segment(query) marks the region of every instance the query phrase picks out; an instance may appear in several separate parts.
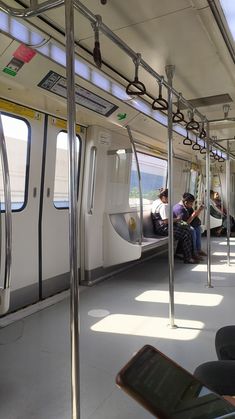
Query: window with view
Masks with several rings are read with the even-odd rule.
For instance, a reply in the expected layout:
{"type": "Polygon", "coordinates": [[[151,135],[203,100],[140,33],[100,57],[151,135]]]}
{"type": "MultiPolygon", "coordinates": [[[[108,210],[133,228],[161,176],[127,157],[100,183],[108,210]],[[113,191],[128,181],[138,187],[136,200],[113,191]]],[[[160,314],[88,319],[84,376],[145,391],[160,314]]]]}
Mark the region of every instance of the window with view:
{"type": "MultiPolygon", "coordinates": [[[[158,197],[159,189],[166,186],[167,172],[167,161],[150,155],[138,152],[137,155],[140,170],[141,178],[141,183],[143,202],[143,206],[152,204],[153,201],[158,197]]],[[[137,201],[139,198],[139,189],[138,176],[135,159],[133,154],[132,164],[130,184],[129,205],[132,207],[136,206],[137,201]]]]}
{"type": "Polygon", "coordinates": [[[197,183],[199,174],[196,170],[192,169],[191,168],[190,174],[190,178],[189,191],[192,195],[196,196],[197,187],[197,183]]]}
{"type": "MultiPolygon", "coordinates": [[[[29,138],[29,125],[23,120],[14,116],[2,115],[2,122],[4,135],[6,143],[10,180],[12,210],[20,210],[25,206],[26,200],[27,162],[29,138]]],[[[3,180],[2,165],[0,165],[0,193],[1,207],[4,211],[5,204],[4,197],[3,180]]]]}
{"type": "MultiPolygon", "coordinates": [[[[55,169],[54,192],[54,197],[53,201],[56,208],[68,208],[69,203],[68,176],[68,166],[69,162],[68,147],[68,137],[66,132],[61,131],[57,136],[56,159],[55,169]]],[[[77,161],[79,161],[80,140],[77,136],[77,161]]]]}

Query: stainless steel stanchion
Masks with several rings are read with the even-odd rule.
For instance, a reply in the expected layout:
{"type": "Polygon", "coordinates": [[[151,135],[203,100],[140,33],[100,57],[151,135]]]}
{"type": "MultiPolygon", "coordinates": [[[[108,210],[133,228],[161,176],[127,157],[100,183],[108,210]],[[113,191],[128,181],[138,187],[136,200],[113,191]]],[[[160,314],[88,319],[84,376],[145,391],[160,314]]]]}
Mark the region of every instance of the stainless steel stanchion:
{"type": "Polygon", "coordinates": [[[231,231],[230,216],[230,158],[229,151],[230,153],[230,148],[229,139],[227,142],[227,151],[226,170],[226,190],[227,210],[227,264],[229,267],[230,263],[230,235],[231,231]]]}
{"type": "Polygon", "coordinates": [[[213,287],[211,283],[211,253],[210,232],[210,187],[211,189],[210,183],[211,185],[210,178],[210,131],[209,122],[207,122],[206,130],[207,132],[207,138],[206,159],[206,185],[207,190],[206,195],[206,201],[207,215],[206,219],[207,227],[207,282],[206,286],[210,288],[214,288],[213,287]]]}
{"type": "Polygon", "coordinates": [[[71,338],[71,391],[72,413],[72,419],[80,419],[80,411],[79,358],[79,334],[80,330],[79,317],[79,285],[77,252],[78,236],[78,227],[77,223],[78,217],[77,194],[77,153],[76,129],[75,86],[74,55],[74,12],[72,0],[65,0],[66,43],[66,63],[67,85],[67,111],[68,127],[69,149],[69,224],[70,246],[70,287],[71,291],[70,298],[70,316],[71,338]]]}
{"type": "Polygon", "coordinates": [[[168,139],[168,200],[169,208],[168,231],[168,249],[169,271],[169,295],[170,299],[169,306],[169,315],[170,327],[173,328],[178,327],[175,325],[174,300],[174,243],[173,220],[173,143],[173,119],[172,106],[173,102],[172,83],[173,78],[175,70],[175,66],[171,65],[166,65],[165,69],[168,80],[168,139]]]}

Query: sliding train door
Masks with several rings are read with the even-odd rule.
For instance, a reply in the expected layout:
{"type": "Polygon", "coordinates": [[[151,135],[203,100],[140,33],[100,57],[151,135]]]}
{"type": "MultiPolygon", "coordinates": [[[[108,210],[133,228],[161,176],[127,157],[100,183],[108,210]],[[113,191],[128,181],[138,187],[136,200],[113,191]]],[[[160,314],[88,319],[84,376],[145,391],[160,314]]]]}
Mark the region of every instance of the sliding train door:
{"type": "MultiPolygon", "coordinates": [[[[10,175],[12,210],[12,265],[11,284],[10,311],[14,310],[37,301],[39,297],[38,288],[38,224],[42,158],[44,123],[44,115],[38,112],[13,103],[2,100],[0,102],[0,108],[2,116],[3,129],[6,143],[10,175]]],[[[4,276],[4,266],[5,244],[2,236],[2,250],[1,255],[2,265],[1,280],[4,276]]],[[[1,183],[0,187],[1,199],[1,210],[4,211],[5,206],[3,195],[3,180],[1,175],[1,183]]],[[[2,233],[4,236],[4,217],[2,217],[2,233]]]]}
{"type": "MultiPolygon", "coordinates": [[[[41,248],[40,257],[41,272],[39,280],[41,297],[44,298],[57,292],[67,289],[69,286],[69,224],[68,177],[68,144],[66,131],[67,127],[66,121],[49,116],[47,122],[47,133],[44,142],[45,166],[43,171],[44,175],[41,198],[40,223],[41,226],[39,239],[41,248]]],[[[78,179],[80,171],[80,161],[82,146],[81,146],[83,134],[82,128],[77,127],[77,147],[78,169],[78,179]]]]}

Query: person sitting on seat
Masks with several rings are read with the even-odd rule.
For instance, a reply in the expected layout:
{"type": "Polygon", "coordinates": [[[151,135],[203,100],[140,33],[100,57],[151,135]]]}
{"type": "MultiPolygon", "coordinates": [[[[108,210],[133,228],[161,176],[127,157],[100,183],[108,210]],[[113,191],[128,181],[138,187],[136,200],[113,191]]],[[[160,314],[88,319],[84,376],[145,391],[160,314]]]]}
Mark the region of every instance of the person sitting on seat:
{"type": "Polygon", "coordinates": [[[189,192],[185,192],[182,197],[181,201],[173,206],[173,217],[176,217],[188,223],[192,235],[193,245],[193,254],[194,258],[198,258],[200,260],[201,256],[206,256],[206,254],[201,248],[201,221],[199,217],[200,213],[204,208],[203,204],[196,210],[193,209],[193,205],[196,198],[189,192]]]}
{"type": "MultiPolygon", "coordinates": [[[[216,230],[216,234],[218,237],[222,234],[226,233],[227,227],[227,212],[225,208],[222,204],[222,201],[220,196],[219,193],[212,190],[210,190],[210,214],[215,218],[222,219],[222,225],[216,230]]],[[[235,226],[235,222],[234,218],[230,215],[230,230],[234,230],[235,226]]]]}
{"type": "MultiPolygon", "coordinates": [[[[168,193],[168,189],[162,189],[159,195],[159,199],[153,202],[152,207],[152,217],[155,233],[160,235],[167,236],[168,234],[168,220],[169,216],[168,193]]],[[[181,244],[185,263],[197,263],[195,259],[192,257],[193,251],[193,247],[192,238],[189,227],[186,223],[182,227],[180,219],[176,218],[173,219],[174,225],[174,238],[180,242],[181,244]]]]}

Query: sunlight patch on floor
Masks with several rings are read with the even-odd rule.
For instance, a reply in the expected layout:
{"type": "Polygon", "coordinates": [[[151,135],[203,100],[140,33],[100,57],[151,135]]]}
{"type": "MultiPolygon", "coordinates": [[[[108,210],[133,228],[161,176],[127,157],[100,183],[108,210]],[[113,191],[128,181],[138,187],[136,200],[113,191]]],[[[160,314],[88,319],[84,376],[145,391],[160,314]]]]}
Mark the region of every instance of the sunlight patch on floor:
{"type": "MultiPolygon", "coordinates": [[[[225,242],[219,242],[219,245],[227,246],[227,241],[223,241],[225,242]]],[[[235,246],[235,242],[233,241],[232,243],[230,239],[230,246],[235,246]]]]}
{"type": "MultiPolygon", "coordinates": [[[[234,266],[228,266],[227,264],[223,264],[219,265],[218,264],[214,265],[212,263],[211,268],[211,272],[220,273],[230,273],[234,274],[234,266]]],[[[193,272],[207,272],[207,266],[206,264],[202,265],[203,264],[199,265],[198,265],[193,268],[192,269],[193,272]]]]}
{"type": "MultiPolygon", "coordinates": [[[[175,304],[193,305],[198,306],[216,306],[220,304],[223,298],[223,295],[213,294],[198,293],[182,292],[174,292],[174,300],[175,304]]],[[[138,301],[148,302],[169,303],[169,292],[165,291],[149,290],[139,295],[139,296],[134,299],[138,301]]]]}
{"type": "MultiPolygon", "coordinates": [[[[226,257],[227,256],[227,252],[213,252],[212,255],[215,256],[222,256],[226,257]]],[[[234,252],[230,252],[230,255],[231,257],[235,257],[235,253],[234,252]]]]}
{"type": "Polygon", "coordinates": [[[196,338],[204,326],[204,323],[197,321],[181,319],[175,319],[175,324],[179,327],[175,329],[172,329],[168,326],[169,322],[169,318],[167,318],[120,314],[112,314],[94,324],[90,329],[96,332],[110,333],[128,335],[150,337],[171,339],[180,340],[191,340],[196,338]]]}

